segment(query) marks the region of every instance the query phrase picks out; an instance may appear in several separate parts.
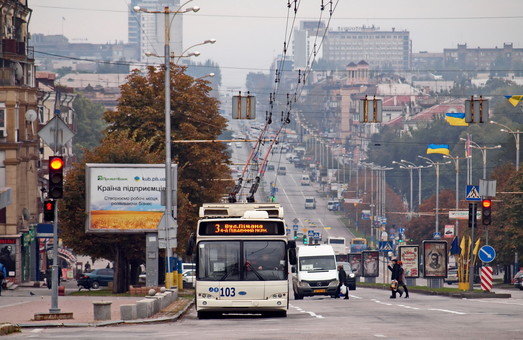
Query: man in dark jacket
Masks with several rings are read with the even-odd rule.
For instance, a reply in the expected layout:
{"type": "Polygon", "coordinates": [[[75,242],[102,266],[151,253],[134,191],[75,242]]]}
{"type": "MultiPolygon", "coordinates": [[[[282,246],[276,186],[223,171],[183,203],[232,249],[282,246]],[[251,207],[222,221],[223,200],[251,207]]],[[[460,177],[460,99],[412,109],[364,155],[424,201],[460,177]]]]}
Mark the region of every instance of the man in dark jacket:
{"type": "Polygon", "coordinates": [[[337,289],[335,298],[339,298],[341,286],[344,285],[346,286],[346,291],[344,299],[349,299],[349,290],[346,284],[347,279],[347,275],[345,271],[344,270],[342,265],[338,265],[338,275],[339,283],[337,289]]]}
{"type": "Polygon", "coordinates": [[[392,262],[393,264],[392,268],[389,264],[387,267],[392,272],[391,279],[397,281],[398,283],[396,289],[395,289],[391,287],[392,294],[389,298],[395,299],[396,297],[396,293],[399,292],[401,298],[402,294],[402,290],[397,289],[398,286],[399,288],[399,282],[401,281],[402,273],[402,269],[400,265],[398,264],[398,260],[393,258],[392,262]]]}
{"type": "Polygon", "coordinates": [[[0,264],[0,296],[1,294],[4,282],[8,275],[6,267],[1,263],[0,264]]]}

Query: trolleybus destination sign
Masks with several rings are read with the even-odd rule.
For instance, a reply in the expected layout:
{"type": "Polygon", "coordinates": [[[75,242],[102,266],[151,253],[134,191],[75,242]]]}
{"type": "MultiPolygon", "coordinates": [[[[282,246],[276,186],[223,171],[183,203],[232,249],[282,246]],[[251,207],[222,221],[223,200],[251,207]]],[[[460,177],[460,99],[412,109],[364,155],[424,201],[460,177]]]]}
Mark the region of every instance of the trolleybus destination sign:
{"type": "Polygon", "coordinates": [[[282,223],[271,221],[210,221],[206,222],[201,222],[200,227],[199,234],[211,236],[212,235],[284,235],[284,227],[282,223]]]}

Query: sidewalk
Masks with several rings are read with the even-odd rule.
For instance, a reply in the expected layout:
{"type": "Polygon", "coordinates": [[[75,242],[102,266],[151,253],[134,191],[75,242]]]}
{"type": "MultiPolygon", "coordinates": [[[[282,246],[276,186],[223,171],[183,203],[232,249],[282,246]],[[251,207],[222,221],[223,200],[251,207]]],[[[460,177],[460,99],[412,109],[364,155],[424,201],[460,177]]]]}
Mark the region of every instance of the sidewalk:
{"type": "MultiPolygon", "coordinates": [[[[143,296],[135,296],[129,297],[123,296],[58,296],[58,308],[64,313],[69,312],[73,312],[73,319],[38,321],[33,321],[35,313],[48,313],[51,306],[51,301],[50,290],[46,288],[20,287],[13,291],[2,292],[2,296],[0,296],[0,324],[4,323],[8,323],[25,327],[36,327],[77,326],[81,327],[111,325],[123,323],[120,317],[120,306],[126,304],[132,304],[144,298],[143,296]],[[93,303],[97,301],[111,301],[111,321],[95,321],[93,303]]],[[[182,298],[179,299],[163,310],[159,313],[147,319],[125,321],[131,323],[156,322],[174,320],[180,316],[190,305],[193,300],[182,298]]],[[[66,294],[76,290],[66,289],[66,294]]]]}

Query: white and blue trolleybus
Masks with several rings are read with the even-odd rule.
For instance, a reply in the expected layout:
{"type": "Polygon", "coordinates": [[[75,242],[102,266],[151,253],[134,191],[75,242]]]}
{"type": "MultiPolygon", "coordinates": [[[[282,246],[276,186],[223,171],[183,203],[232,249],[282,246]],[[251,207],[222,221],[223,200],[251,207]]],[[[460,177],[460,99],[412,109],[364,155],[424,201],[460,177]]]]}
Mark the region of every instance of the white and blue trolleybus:
{"type": "Polygon", "coordinates": [[[217,314],[228,313],[260,313],[273,316],[286,316],[289,302],[289,264],[296,264],[296,242],[288,240],[283,215],[283,209],[279,204],[235,203],[233,204],[204,204],[199,210],[200,218],[197,225],[196,242],[193,247],[196,258],[196,307],[198,318],[207,318],[217,314]]]}

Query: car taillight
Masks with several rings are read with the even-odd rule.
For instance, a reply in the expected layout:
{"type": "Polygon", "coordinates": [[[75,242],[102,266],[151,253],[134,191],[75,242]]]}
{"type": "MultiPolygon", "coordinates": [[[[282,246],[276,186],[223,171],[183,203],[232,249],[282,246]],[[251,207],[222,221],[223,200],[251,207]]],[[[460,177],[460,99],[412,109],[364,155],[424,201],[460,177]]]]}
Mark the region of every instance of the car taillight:
{"type": "Polygon", "coordinates": [[[89,277],[85,275],[84,275],[80,278],[84,279],[88,279],[89,277]]]}

